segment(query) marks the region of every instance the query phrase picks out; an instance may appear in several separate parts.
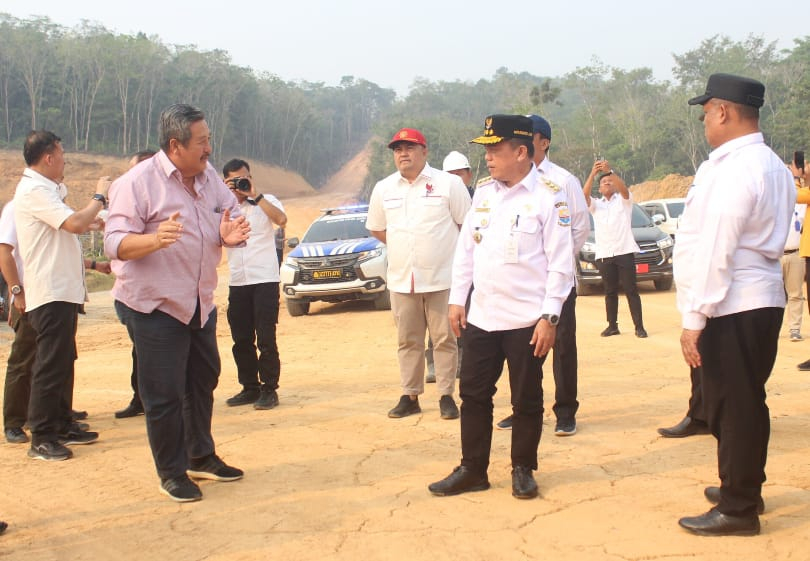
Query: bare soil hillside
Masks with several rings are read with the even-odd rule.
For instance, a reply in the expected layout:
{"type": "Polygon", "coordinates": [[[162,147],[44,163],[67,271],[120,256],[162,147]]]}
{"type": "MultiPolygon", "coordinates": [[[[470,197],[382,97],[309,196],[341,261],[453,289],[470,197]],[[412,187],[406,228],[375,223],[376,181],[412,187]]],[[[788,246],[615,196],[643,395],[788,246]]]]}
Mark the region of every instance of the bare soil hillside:
{"type": "Polygon", "coordinates": [[[319,191],[321,193],[359,193],[367,174],[371,155],[371,150],[367,144],[360,152],[343,166],[338,172],[333,175],[319,191]]]}
{"type": "MultiPolygon", "coordinates": [[[[105,175],[116,177],[124,173],[128,166],[128,158],[112,156],[80,153],[67,153],[66,158],[65,182],[70,188],[68,203],[77,207],[93,193],[98,178],[105,175]]],[[[252,174],[260,191],[272,193],[281,199],[305,195],[313,195],[317,192],[306,180],[297,173],[264,163],[251,161],[252,174]]],[[[0,204],[12,198],[22,170],[25,166],[21,151],[0,150],[0,204]]]]}
{"type": "Polygon", "coordinates": [[[631,187],[634,199],[638,202],[655,199],[672,198],[680,198],[685,197],[688,189],[691,185],[693,180],[693,176],[682,176],[678,174],[671,174],[659,181],[648,181],[631,187]]]}

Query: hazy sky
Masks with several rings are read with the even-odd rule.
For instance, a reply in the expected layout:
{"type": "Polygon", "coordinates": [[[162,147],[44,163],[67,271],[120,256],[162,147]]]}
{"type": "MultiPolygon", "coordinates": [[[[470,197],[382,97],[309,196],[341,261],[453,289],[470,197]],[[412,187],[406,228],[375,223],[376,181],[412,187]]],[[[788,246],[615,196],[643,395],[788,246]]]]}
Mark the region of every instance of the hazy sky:
{"type": "Polygon", "coordinates": [[[607,65],[627,69],[650,66],[658,79],[671,79],[672,55],[697,48],[702,40],[719,33],[741,41],[752,33],[778,43],[779,48],[792,48],[793,40],[810,34],[800,20],[797,0],[770,0],[755,11],[742,8],[754,4],[745,2],[680,0],[666,1],[635,0],[546,2],[517,0],[416,0],[392,2],[381,0],[313,0],[305,1],[243,0],[172,2],[165,0],[100,1],[82,0],[0,0],[0,11],[22,19],[43,14],[59,25],[72,28],[85,18],[120,33],[144,33],[158,36],[166,44],[196,45],[200,50],[223,49],[230,53],[234,64],[272,73],[286,80],[321,82],[335,86],[345,74],[363,78],[405,94],[415,78],[473,81],[491,77],[499,66],[543,76],[561,76],[592,61],[594,55],[607,65]]]}

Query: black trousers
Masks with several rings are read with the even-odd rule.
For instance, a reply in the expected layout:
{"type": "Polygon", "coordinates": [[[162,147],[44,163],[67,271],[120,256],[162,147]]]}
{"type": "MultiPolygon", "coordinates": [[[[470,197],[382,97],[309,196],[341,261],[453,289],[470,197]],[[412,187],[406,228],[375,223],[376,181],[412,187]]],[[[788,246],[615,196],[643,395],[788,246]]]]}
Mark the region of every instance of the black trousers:
{"type": "Polygon", "coordinates": [[[765,468],[770,429],[769,410],[766,404],[765,384],[769,377],[776,357],[778,337],[784,312],[784,308],[763,308],[709,319],[700,337],[698,347],[702,358],[701,379],[709,426],[718,443],[718,463],[721,486],[721,498],[718,508],[720,512],[730,515],[754,514],[761,493],[761,487],[765,480],[765,468]]]}
{"type": "Polygon", "coordinates": [[[31,379],[31,392],[28,410],[28,420],[32,435],[32,444],[37,445],[41,443],[57,440],[59,434],[66,431],[71,422],[71,415],[75,360],[77,356],[75,341],[79,308],[78,304],[57,301],[45,304],[26,313],[31,325],[36,332],[36,350],[31,379]]]}
{"type": "Polygon", "coordinates": [[[264,387],[271,390],[278,389],[280,374],[280,360],[276,337],[276,328],[279,312],[279,283],[271,282],[251,285],[229,287],[229,301],[227,316],[234,344],[232,350],[237,369],[239,383],[246,389],[264,387]]]}
{"type": "MultiPolygon", "coordinates": [[[[810,294],[810,257],[804,257],[805,265],[805,279],[807,294],[810,294]]],[[[810,298],[808,298],[808,308],[810,311],[810,298]]]]}
{"type": "Polygon", "coordinates": [[[116,311],[133,336],[138,362],[138,383],[146,418],[147,434],[158,474],[162,479],[178,477],[185,473],[190,458],[202,458],[216,452],[211,430],[213,392],[217,385],[221,367],[216,338],[217,313],[215,308],[201,328],[199,302],[193,318],[188,325],[158,310],[148,314],[138,312],[116,300],[116,311]]]}
{"type": "Polygon", "coordinates": [[[605,291],[606,317],[609,325],[616,325],[618,312],[618,291],[620,282],[626,296],[635,328],[643,328],[642,310],[640,297],[638,293],[634,255],[632,253],[596,260],[597,267],[603,279],[605,291]]]}
{"type": "Polygon", "coordinates": [[[3,416],[5,429],[16,428],[22,428],[27,420],[31,386],[32,371],[36,353],[36,339],[37,333],[31,325],[27,314],[20,314],[16,307],[11,305],[10,312],[11,324],[15,334],[8,357],[4,391],[3,416]]]}
{"type": "Polygon", "coordinates": [[[511,397],[513,412],[512,447],[511,457],[513,466],[519,465],[537,469],[537,452],[541,435],[543,407],[542,380],[542,367],[545,357],[533,357],[533,347],[529,343],[535,326],[512,330],[488,332],[468,323],[462,338],[463,343],[463,358],[460,377],[462,464],[481,474],[486,474],[489,463],[493,425],[493,397],[497,391],[496,384],[502,373],[505,360],[508,366],[511,397]]]}
{"type": "Polygon", "coordinates": [[[579,405],[577,398],[577,384],[578,358],[576,336],[576,290],[574,287],[562,307],[553,350],[553,373],[555,385],[555,402],[553,409],[558,422],[574,421],[579,405]]]}
{"type": "Polygon", "coordinates": [[[131,353],[132,363],[132,369],[130,379],[133,394],[132,403],[142,404],[138,387],[138,376],[137,374],[138,366],[136,349],[134,343],[134,337],[131,328],[127,326],[120,314],[116,306],[116,312],[121,323],[124,324],[127,329],[128,335],[133,344],[131,353]]]}
{"type": "Polygon", "coordinates": [[[703,393],[701,378],[701,372],[699,368],[690,368],[691,392],[688,407],[687,415],[694,420],[705,422],[707,417],[704,404],[703,393]]]}

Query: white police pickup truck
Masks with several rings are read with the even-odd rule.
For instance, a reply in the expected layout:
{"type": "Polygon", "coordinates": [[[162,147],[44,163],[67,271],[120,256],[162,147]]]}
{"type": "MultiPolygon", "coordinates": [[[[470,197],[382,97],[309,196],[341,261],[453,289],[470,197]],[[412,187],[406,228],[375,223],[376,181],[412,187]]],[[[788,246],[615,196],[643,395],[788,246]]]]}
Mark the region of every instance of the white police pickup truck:
{"type": "Polygon", "coordinates": [[[310,303],[315,301],[338,302],[353,300],[371,300],[377,310],[390,309],[390,296],[386,284],[387,254],[385,244],[370,235],[365,226],[368,208],[367,204],[324,209],[322,215],[311,224],[301,240],[294,238],[288,239],[287,244],[292,250],[282,265],[280,272],[281,292],[285,295],[287,310],[291,316],[302,316],[309,312],[310,303]]]}

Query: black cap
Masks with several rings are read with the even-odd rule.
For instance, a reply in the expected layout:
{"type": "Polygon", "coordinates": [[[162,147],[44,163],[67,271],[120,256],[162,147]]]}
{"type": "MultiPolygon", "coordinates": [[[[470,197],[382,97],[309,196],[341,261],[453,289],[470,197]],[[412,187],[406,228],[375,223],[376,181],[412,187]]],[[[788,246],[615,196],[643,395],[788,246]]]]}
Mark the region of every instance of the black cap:
{"type": "Polygon", "coordinates": [[[506,139],[513,138],[519,138],[531,141],[533,137],[533,124],[531,119],[522,115],[508,115],[498,114],[486,117],[484,134],[470,141],[472,143],[487,145],[498,143],[506,139]]]}
{"type": "Polygon", "coordinates": [[[705,94],[693,98],[688,101],[688,105],[702,105],[713,98],[721,99],[757,108],[763,107],[765,87],[761,82],[749,78],[723,73],[711,74],[708,80],[705,94]]]}

